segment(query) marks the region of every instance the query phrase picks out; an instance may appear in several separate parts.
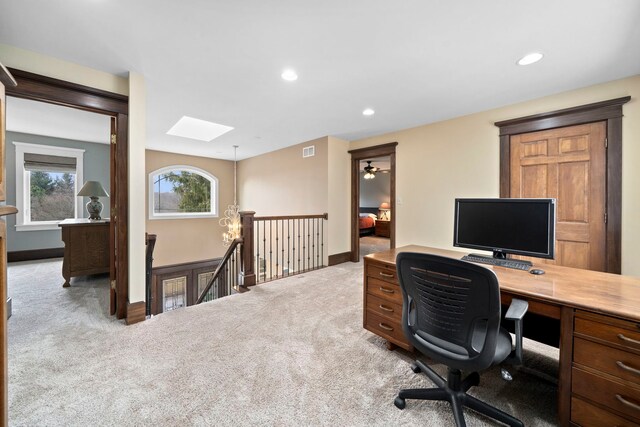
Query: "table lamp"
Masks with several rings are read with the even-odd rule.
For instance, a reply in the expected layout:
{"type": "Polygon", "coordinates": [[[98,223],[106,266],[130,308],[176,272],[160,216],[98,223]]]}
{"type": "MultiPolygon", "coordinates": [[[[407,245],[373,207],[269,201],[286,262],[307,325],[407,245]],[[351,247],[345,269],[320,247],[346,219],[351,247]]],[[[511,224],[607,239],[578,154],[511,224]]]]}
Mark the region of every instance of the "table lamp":
{"type": "Polygon", "coordinates": [[[379,217],[380,220],[389,221],[390,219],[390,211],[391,205],[387,202],[383,202],[379,207],[380,214],[379,217]]]}
{"type": "Polygon", "coordinates": [[[97,181],[87,181],[77,195],[78,196],[83,196],[90,197],[91,200],[86,204],[86,209],[90,216],[89,219],[92,220],[101,220],[100,214],[103,208],[103,204],[99,200],[99,196],[104,196],[109,197],[108,193],[105,190],[101,184],[97,181]]]}

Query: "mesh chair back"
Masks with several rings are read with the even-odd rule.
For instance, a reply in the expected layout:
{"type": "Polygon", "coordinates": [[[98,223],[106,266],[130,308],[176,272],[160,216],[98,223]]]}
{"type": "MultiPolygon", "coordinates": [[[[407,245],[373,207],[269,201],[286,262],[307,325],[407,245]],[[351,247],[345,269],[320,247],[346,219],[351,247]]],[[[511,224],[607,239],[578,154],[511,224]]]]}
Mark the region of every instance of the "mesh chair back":
{"type": "Polygon", "coordinates": [[[403,328],[407,337],[419,351],[444,364],[459,369],[481,370],[491,366],[495,353],[496,341],[500,323],[500,296],[498,280],[493,271],[465,261],[428,254],[412,253],[399,253],[396,264],[403,298],[403,328]]]}

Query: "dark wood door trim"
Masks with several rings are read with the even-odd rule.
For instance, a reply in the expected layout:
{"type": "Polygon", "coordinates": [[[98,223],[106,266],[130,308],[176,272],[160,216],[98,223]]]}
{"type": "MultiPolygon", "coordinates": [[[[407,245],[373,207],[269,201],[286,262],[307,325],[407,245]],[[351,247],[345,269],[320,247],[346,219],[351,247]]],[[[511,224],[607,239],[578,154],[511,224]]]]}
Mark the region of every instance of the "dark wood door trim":
{"type": "Polygon", "coordinates": [[[110,92],[70,82],[11,68],[9,70],[19,84],[7,91],[7,95],[27,99],[62,105],[103,114],[114,115],[118,113],[128,114],[128,96],[110,92]]]}
{"type": "Polygon", "coordinates": [[[606,271],[612,273],[621,273],[621,254],[622,158],[622,106],[630,100],[628,96],[600,102],[518,118],[493,123],[500,129],[499,141],[500,145],[500,197],[510,197],[510,139],[512,135],[551,129],[601,121],[606,121],[607,129],[606,188],[606,211],[607,215],[606,232],[606,271]]]}
{"type": "Polygon", "coordinates": [[[390,198],[391,210],[390,235],[390,247],[395,248],[396,189],[396,184],[395,180],[396,174],[396,150],[397,142],[394,142],[360,149],[350,150],[351,159],[351,262],[359,262],[359,196],[360,192],[359,169],[359,162],[369,158],[386,156],[390,156],[390,198]]]}
{"type": "Polygon", "coordinates": [[[117,212],[110,215],[117,216],[118,225],[117,229],[116,244],[118,251],[116,262],[117,277],[116,278],[117,303],[116,316],[120,319],[127,317],[128,288],[128,147],[128,96],[118,94],[20,70],[9,68],[18,85],[14,87],[8,87],[6,93],[9,96],[61,105],[115,117],[117,130],[117,144],[111,144],[111,150],[115,150],[116,161],[114,170],[110,173],[115,175],[117,212]]]}

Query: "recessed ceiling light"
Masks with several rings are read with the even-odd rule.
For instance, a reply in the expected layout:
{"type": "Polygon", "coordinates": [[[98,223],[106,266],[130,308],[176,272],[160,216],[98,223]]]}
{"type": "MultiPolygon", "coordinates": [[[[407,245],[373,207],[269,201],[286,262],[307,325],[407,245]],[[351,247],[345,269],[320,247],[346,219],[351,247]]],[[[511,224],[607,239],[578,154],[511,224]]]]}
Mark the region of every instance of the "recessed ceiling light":
{"type": "Polygon", "coordinates": [[[374,110],[370,108],[366,108],[362,113],[365,116],[371,116],[375,114],[375,112],[374,110]]]}
{"type": "Polygon", "coordinates": [[[204,141],[210,141],[234,129],[233,127],[223,125],[186,116],[183,116],[166,134],[204,141]]]}
{"type": "Polygon", "coordinates": [[[543,54],[538,52],[534,52],[526,55],[517,61],[518,66],[519,65],[529,65],[539,61],[543,58],[543,54]]]}
{"type": "Polygon", "coordinates": [[[297,74],[294,70],[290,69],[285,69],[282,73],[281,75],[282,79],[286,80],[287,81],[294,81],[298,79],[298,75],[297,74]]]}

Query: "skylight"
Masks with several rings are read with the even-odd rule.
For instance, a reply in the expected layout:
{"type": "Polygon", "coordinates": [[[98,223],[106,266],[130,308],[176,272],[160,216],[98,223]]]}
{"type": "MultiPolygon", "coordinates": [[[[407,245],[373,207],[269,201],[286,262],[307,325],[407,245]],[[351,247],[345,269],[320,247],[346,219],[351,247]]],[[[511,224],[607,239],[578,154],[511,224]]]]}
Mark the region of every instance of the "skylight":
{"type": "Polygon", "coordinates": [[[178,136],[203,141],[211,141],[228,132],[234,129],[233,127],[223,125],[186,116],[183,116],[166,134],[171,135],[178,136]]]}

